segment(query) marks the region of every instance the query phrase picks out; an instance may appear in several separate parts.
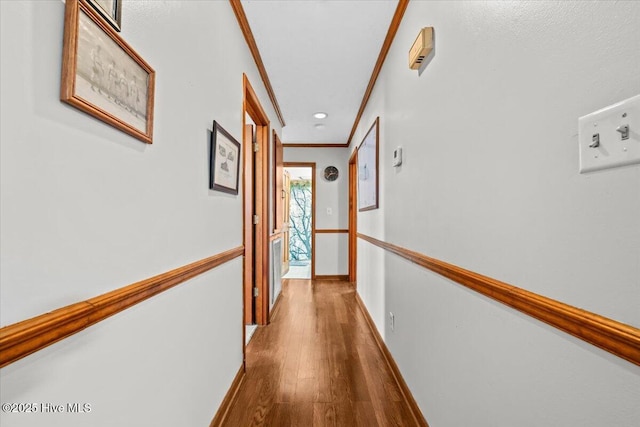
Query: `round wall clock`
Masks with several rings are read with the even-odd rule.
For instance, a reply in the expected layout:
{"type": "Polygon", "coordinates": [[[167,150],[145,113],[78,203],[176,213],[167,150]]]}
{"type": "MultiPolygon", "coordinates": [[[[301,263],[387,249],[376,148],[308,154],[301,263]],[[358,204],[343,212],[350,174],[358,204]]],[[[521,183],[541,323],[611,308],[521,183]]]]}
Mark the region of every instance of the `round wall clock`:
{"type": "Polygon", "coordinates": [[[338,178],[339,174],[339,173],[338,169],[334,166],[329,166],[324,169],[324,178],[328,181],[334,181],[338,178]]]}

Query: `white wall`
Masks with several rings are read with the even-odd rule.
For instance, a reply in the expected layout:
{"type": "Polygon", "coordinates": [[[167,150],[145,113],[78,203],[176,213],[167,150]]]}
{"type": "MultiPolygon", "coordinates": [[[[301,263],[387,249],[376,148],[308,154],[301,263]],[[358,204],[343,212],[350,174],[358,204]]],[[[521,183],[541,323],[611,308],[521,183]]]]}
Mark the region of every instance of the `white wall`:
{"type": "Polygon", "coordinates": [[[316,234],[316,256],[315,271],[317,276],[326,275],[348,275],[348,234],[344,233],[327,233],[325,234],[316,234]]]}
{"type": "Polygon", "coordinates": [[[387,316],[385,297],[385,265],[386,255],[384,250],[363,240],[357,239],[357,270],[356,274],[357,288],[358,293],[364,303],[380,334],[384,339],[386,334],[385,325],[385,316],[387,316]]]}
{"type": "Polygon", "coordinates": [[[88,329],[10,365],[2,369],[0,395],[3,403],[31,402],[60,404],[77,403],[91,405],[91,412],[83,414],[19,413],[4,413],[0,416],[2,427],[33,426],[79,427],[92,426],[205,426],[209,424],[241,364],[242,359],[240,321],[234,322],[228,319],[238,319],[242,309],[237,280],[229,280],[242,274],[242,259],[238,259],[201,275],[186,283],[139,304],[88,329]]]}
{"type": "MultiPolygon", "coordinates": [[[[358,231],[632,325],[640,327],[640,167],[634,166],[584,175],[578,174],[577,117],[640,93],[640,32],[640,3],[634,2],[411,2],[354,139],[359,142],[377,115],[381,117],[381,209],[359,214],[358,231]],[[436,51],[421,74],[407,68],[407,52],[421,27],[435,27],[436,51]],[[404,146],[404,165],[395,171],[390,165],[392,149],[399,145],[404,146]]],[[[397,320],[394,333],[385,321],[386,342],[431,426],[637,426],[640,422],[640,368],[388,253],[384,254],[384,279],[362,275],[362,269],[379,262],[379,249],[359,250],[358,289],[371,312],[394,311],[397,320]]]]}
{"type": "MultiPolygon", "coordinates": [[[[316,163],[315,187],[316,191],[315,223],[316,229],[348,229],[348,151],[344,148],[284,148],[284,162],[312,162],[316,163]],[[328,166],[336,166],[340,172],[337,181],[330,182],[324,179],[324,169],[328,166]],[[331,208],[331,215],[326,211],[331,208]]],[[[330,233],[332,234],[316,234],[315,262],[317,275],[348,275],[348,239],[346,234],[330,233]]]]}
{"type": "MultiPolygon", "coordinates": [[[[356,273],[357,290],[362,300],[365,304],[378,330],[383,338],[385,337],[385,318],[387,314],[385,296],[385,266],[386,254],[382,249],[358,238],[356,273]]],[[[359,213],[357,220],[357,232],[374,237],[384,242],[386,229],[385,218],[386,209],[398,209],[405,212],[416,207],[413,203],[391,206],[387,203],[385,183],[389,169],[388,165],[390,157],[379,148],[378,180],[379,178],[378,201],[379,208],[359,213]]],[[[362,144],[364,138],[380,112],[370,113],[370,106],[360,122],[358,130],[353,139],[352,146],[354,150],[362,144]]],[[[381,89],[385,82],[379,79],[375,90],[371,95],[368,106],[383,105],[380,98],[385,94],[381,89]]],[[[386,122],[382,119],[379,123],[379,142],[388,140],[385,135],[386,127],[386,122]]],[[[420,192],[415,187],[407,189],[412,196],[417,196],[420,192]]],[[[407,227],[408,223],[392,224],[397,227],[407,227]]]]}
{"type": "MultiPolygon", "coordinates": [[[[208,190],[208,137],[214,118],[240,141],[242,128],[242,73],[246,73],[278,133],[277,120],[231,8],[227,2],[147,1],[123,2],[122,36],[156,71],[154,144],[147,145],[59,101],[64,5],[61,1],[0,2],[1,14],[1,252],[1,325],[8,325],[242,245],[242,198],[208,190]]],[[[206,425],[210,421],[242,362],[242,262],[237,259],[12,365],[0,371],[2,402],[43,401],[64,404],[67,400],[92,402],[94,410],[86,417],[31,417],[2,415],[2,425],[12,425],[206,425]]]]}

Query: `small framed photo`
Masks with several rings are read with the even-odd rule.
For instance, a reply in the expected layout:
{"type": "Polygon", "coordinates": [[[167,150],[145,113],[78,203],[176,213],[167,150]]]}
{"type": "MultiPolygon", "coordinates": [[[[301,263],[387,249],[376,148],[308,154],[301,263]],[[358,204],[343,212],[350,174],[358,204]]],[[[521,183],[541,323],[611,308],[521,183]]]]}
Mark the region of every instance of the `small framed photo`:
{"type": "Polygon", "coordinates": [[[241,146],[239,142],[220,126],[218,122],[214,121],[210,147],[210,177],[209,188],[211,189],[236,195],[238,194],[241,146]]]}
{"type": "Polygon", "coordinates": [[[378,169],[379,157],[379,116],[368,131],[357,151],[358,179],[358,203],[359,211],[366,211],[376,209],[379,207],[378,193],[379,187],[378,169]]]}
{"type": "Polygon", "coordinates": [[[86,0],[66,0],[61,89],[61,100],[121,130],[146,143],[152,143],[153,125],[155,71],[102,19],[86,0]]]}
{"type": "Polygon", "coordinates": [[[121,16],[122,0],[89,0],[89,3],[97,10],[100,15],[104,17],[107,21],[116,31],[121,32],[121,16]]]}

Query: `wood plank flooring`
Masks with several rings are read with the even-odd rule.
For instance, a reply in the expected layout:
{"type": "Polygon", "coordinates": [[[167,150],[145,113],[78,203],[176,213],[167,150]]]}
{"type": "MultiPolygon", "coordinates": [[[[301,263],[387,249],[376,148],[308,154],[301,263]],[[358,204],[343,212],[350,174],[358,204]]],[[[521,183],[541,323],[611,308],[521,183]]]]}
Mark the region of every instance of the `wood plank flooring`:
{"type": "Polygon", "coordinates": [[[284,282],[281,298],[269,326],[258,328],[247,348],[247,370],[245,379],[223,425],[234,427],[243,426],[364,426],[415,426],[407,405],[387,366],[362,313],[355,300],[355,290],[349,283],[333,281],[290,280],[284,282]]]}

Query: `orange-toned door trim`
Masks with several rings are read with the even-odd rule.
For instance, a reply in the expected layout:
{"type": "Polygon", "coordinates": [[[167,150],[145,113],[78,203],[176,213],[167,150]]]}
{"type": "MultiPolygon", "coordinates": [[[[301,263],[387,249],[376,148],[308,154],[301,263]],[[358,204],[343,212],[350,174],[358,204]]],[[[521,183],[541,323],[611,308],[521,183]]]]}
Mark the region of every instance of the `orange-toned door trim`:
{"type": "Polygon", "coordinates": [[[283,191],[283,145],[278,135],[274,129],[273,132],[273,201],[274,216],[273,227],[273,234],[282,231],[284,221],[283,212],[284,198],[283,191]]]}
{"type": "MultiPolygon", "coordinates": [[[[245,124],[243,128],[243,167],[244,171],[243,180],[243,239],[246,249],[249,242],[253,243],[252,236],[252,229],[246,226],[252,223],[252,216],[253,194],[252,190],[253,180],[253,150],[252,146],[253,142],[254,126],[250,124],[245,124]]],[[[253,251],[251,246],[249,251],[245,249],[243,269],[243,318],[244,324],[253,324],[253,296],[252,290],[253,284],[253,270],[246,266],[253,266],[254,262],[253,251]]]]}
{"type": "Polygon", "coordinates": [[[289,272],[290,266],[289,241],[290,231],[289,215],[290,211],[290,176],[288,172],[284,171],[284,167],[282,168],[283,182],[283,213],[282,222],[283,226],[282,233],[282,275],[284,276],[289,272]]]}
{"type": "Polygon", "coordinates": [[[312,223],[311,234],[312,243],[311,266],[311,279],[316,280],[315,265],[316,239],[315,240],[316,230],[315,222],[316,214],[316,162],[286,162],[283,164],[284,168],[291,167],[310,167],[312,170],[312,223]]]}
{"type": "Polygon", "coordinates": [[[357,196],[357,180],[358,176],[357,165],[357,150],[354,151],[349,161],[349,281],[355,284],[357,280],[357,196]]]}
{"type": "MultiPolygon", "coordinates": [[[[243,192],[244,196],[243,205],[243,222],[245,225],[251,222],[251,207],[247,208],[248,204],[247,199],[251,200],[251,191],[249,191],[253,181],[253,168],[252,164],[253,154],[251,147],[253,143],[253,125],[244,125],[244,132],[242,136],[244,147],[244,172],[243,179],[246,183],[243,192]]],[[[253,323],[253,296],[251,289],[253,286],[253,270],[246,267],[253,265],[253,246],[248,250],[245,249],[243,269],[243,302],[244,324],[249,324],[253,323]]],[[[243,230],[244,234],[244,244],[246,245],[252,237],[246,233],[251,233],[251,229],[247,230],[243,230]]]]}
{"type": "MultiPolygon", "coordinates": [[[[245,120],[247,114],[255,124],[256,143],[258,147],[255,157],[255,194],[251,194],[251,173],[253,166],[253,147],[247,147],[245,142],[244,157],[243,192],[244,196],[243,207],[243,237],[245,249],[244,278],[244,296],[243,301],[253,297],[253,287],[258,288],[258,295],[255,299],[255,320],[257,324],[264,325],[268,324],[269,298],[269,252],[268,172],[269,166],[268,159],[269,135],[270,121],[261,104],[246,75],[243,75],[243,132],[247,132],[245,120]],[[258,216],[258,222],[254,225],[253,217],[254,213],[258,216]],[[255,282],[252,280],[255,271],[255,282]],[[255,227],[255,236],[252,228],[255,227]]],[[[243,314],[243,324],[247,322],[250,313],[245,303],[243,314]]],[[[247,140],[243,135],[243,141],[247,140]]]]}

